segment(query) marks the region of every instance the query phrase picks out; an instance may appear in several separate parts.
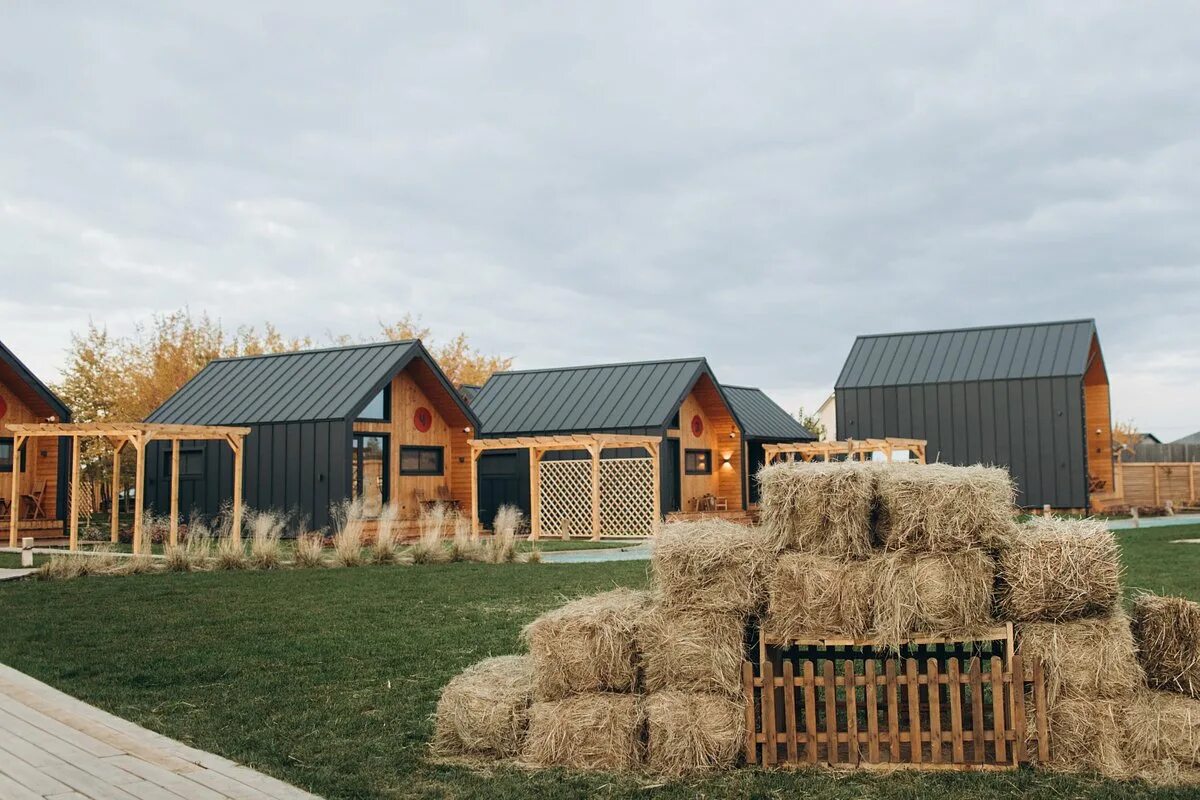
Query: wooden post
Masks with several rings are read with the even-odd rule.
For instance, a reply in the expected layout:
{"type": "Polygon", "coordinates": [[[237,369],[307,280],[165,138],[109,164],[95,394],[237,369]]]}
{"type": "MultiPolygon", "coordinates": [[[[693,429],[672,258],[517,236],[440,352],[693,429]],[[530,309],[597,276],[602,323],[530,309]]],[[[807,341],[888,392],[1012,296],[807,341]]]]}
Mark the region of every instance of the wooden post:
{"type": "Polygon", "coordinates": [[[541,503],[540,488],[541,490],[540,469],[542,450],[532,446],[529,450],[530,477],[531,538],[535,540],[540,539],[542,532],[541,503]]]}
{"type": "Polygon", "coordinates": [[[169,542],[171,546],[176,546],[178,542],[179,510],[178,506],[180,457],[180,441],[172,438],[171,443],[172,452],[171,461],[170,510],[171,516],[169,526],[169,542]]]}
{"type": "Polygon", "coordinates": [[[1138,507],[1136,506],[1131,506],[1130,508],[1133,527],[1136,528],[1140,527],[1138,507]]]}
{"type": "Polygon", "coordinates": [[[25,437],[14,432],[13,443],[13,464],[11,485],[12,491],[10,499],[10,527],[9,546],[15,548],[18,541],[18,526],[20,502],[21,498],[19,482],[20,472],[20,449],[25,437]]]}
{"type": "Polygon", "coordinates": [[[144,486],[145,482],[145,435],[138,432],[131,440],[133,444],[136,458],[135,477],[135,499],[133,513],[132,549],[135,554],[142,552],[143,522],[143,506],[145,498],[144,486]]]}
{"type": "Polygon", "coordinates": [[[21,542],[21,558],[20,563],[22,568],[33,568],[33,555],[34,539],[31,537],[24,537],[21,542]]]}
{"type": "Polygon", "coordinates": [[[593,541],[598,541],[601,535],[600,492],[601,487],[600,478],[600,458],[601,446],[597,443],[588,447],[591,457],[591,537],[593,541]]]}
{"type": "Polygon", "coordinates": [[[78,501],[81,464],[81,445],[79,436],[75,434],[72,438],[72,450],[70,512],[69,537],[69,550],[73,552],[78,549],[78,501]]]}
{"type": "Polygon", "coordinates": [[[660,449],[657,442],[647,447],[652,460],[652,482],[653,512],[651,534],[656,535],[662,520],[661,499],[661,476],[660,449]]]}
{"type": "Polygon", "coordinates": [[[1154,500],[1155,506],[1161,505],[1160,492],[1160,482],[1159,465],[1157,464],[1152,465],[1153,474],[1154,500]]]}
{"type": "Polygon", "coordinates": [[[113,472],[111,484],[110,535],[111,543],[116,544],[119,540],[119,511],[121,452],[125,445],[125,440],[119,443],[113,442],[114,449],[113,458],[113,472]]]}
{"type": "Polygon", "coordinates": [[[235,545],[240,547],[242,540],[243,472],[243,465],[244,439],[239,436],[236,441],[230,436],[230,444],[233,449],[234,463],[231,537],[235,545]]]}

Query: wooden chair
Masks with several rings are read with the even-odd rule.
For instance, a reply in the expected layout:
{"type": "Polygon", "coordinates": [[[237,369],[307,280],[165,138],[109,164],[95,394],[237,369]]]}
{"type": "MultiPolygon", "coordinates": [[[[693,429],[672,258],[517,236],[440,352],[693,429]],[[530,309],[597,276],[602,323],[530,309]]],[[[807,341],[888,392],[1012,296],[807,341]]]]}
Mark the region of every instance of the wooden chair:
{"type": "Polygon", "coordinates": [[[729,511],[728,497],[716,496],[714,500],[714,510],[723,511],[729,511]]]}
{"type": "Polygon", "coordinates": [[[0,496],[0,522],[3,522],[10,517],[10,513],[11,505],[8,499],[0,496]]]}
{"type": "Polygon", "coordinates": [[[25,502],[30,511],[27,518],[32,520],[48,518],[43,505],[47,487],[47,480],[42,480],[37,485],[35,489],[29,493],[25,493],[21,495],[21,500],[25,502]]]}

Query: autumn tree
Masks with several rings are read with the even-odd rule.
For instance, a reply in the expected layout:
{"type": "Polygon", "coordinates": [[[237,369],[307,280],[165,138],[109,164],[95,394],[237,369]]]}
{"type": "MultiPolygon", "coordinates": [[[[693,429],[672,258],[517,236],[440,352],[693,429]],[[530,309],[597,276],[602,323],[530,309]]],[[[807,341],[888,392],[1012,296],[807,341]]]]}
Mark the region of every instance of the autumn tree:
{"type": "Polygon", "coordinates": [[[1112,445],[1114,454],[1119,460],[1125,452],[1133,455],[1136,451],[1136,447],[1142,442],[1142,434],[1133,420],[1117,421],[1112,427],[1112,445]]]}
{"type": "Polygon", "coordinates": [[[812,434],[819,441],[824,439],[826,432],[826,427],[817,413],[809,413],[801,406],[796,413],[796,418],[804,428],[812,434]]]}
{"type": "Polygon", "coordinates": [[[412,339],[419,339],[424,342],[450,382],[457,387],[467,384],[481,385],[495,372],[511,369],[512,358],[488,355],[472,347],[466,334],[461,332],[451,339],[441,344],[433,343],[430,328],[421,325],[419,319],[407,314],[393,324],[381,323],[381,332],[385,338],[394,341],[412,339]]]}

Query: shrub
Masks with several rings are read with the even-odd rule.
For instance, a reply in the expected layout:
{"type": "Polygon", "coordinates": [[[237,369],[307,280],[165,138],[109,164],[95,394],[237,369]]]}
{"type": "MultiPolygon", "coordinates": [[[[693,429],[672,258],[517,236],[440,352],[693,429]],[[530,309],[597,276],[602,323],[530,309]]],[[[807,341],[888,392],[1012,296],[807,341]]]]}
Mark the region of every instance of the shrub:
{"type": "Polygon", "coordinates": [[[392,503],[384,504],[377,522],[377,533],[370,551],[371,562],[378,564],[392,564],[396,562],[398,549],[396,531],[399,514],[399,507],[392,503]]]}
{"type": "Polygon", "coordinates": [[[280,568],[282,561],[281,537],[286,521],[284,516],[272,510],[253,511],[249,516],[249,524],[252,534],[250,548],[250,563],[252,567],[263,570],[280,568]]]}
{"type": "Polygon", "coordinates": [[[300,568],[318,568],[326,566],[326,562],[324,558],[324,535],[319,532],[310,532],[298,536],[295,543],[293,566],[300,568]]]}
{"type": "Polygon", "coordinates": [[[452,517],[453,537],[449,549],[449,560],[455,562],[464,561],[481,560],[482,554],[482,549],[478,543],[472,540],[471,522],[467,517],[459,513],[454,513],[452,517]]]}
{"type": "Polygon", "coordinates": [[[218,540],[214,562],[214,566],[221,570],[238,570],[247,568],[247,559],[244,545],[240,542],[235,542],[231,536],[226,536],[218,540]]]}
{"type": "Polygon", "coordinates": [[[360,565],[363,560],[362,547],[364,524],[363,504],[361,499],[345,502],[334,509],[333,518],[335,529],[333,541],[333,562],[336,566],[349,567],[360,565]]]}
{"type": "Polygon", "coordinates": [[[523,515],[520,509],[511,505],[502,505],[497,511],[493,524],[493,536],[488,542],[486,548],[486,560],[492,563],[508,563],[516,560],[516,536],[523,523],[523,515]]]}
{"type": "Polygon", "coordinates": [[[437,563],[447,561],[450,554],[443,545],[442,541],[448,516],[446,506],[440,503],[434,503],[422,509],[418,519],[420,533],[418,541],[408,550],[414,563],[437,563]]]}

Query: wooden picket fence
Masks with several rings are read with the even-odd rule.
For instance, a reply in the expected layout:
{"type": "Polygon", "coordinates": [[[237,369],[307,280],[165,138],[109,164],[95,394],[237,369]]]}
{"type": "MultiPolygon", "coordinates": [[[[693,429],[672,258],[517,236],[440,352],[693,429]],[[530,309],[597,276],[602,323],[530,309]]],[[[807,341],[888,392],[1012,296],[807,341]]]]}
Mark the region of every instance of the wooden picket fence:
{"type": "Polygon", "coordinates": [[[858,766],[889,765],[958,769],[1011,768],[1028,761],[1027,734],[1032,726],[1041,760],[1049,757],[1044,679],[1040,663],[1027,666],[1000,641],[990,657],[970,654],[983,651],[977,643],[953,642],[926,658],[875,657],[884,650],[865,642],[855,651],[822,653],[815,646],[783,648],[763,647],[769,657],[742,664],[746,704],[746,759],[751,764],[796,766],[818,764],[858,766]]]}

